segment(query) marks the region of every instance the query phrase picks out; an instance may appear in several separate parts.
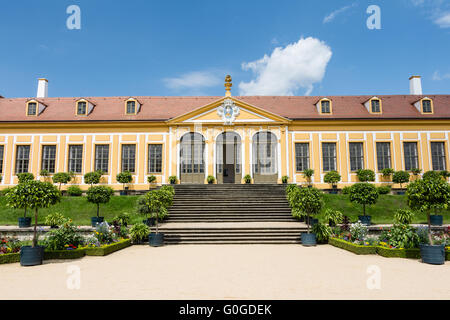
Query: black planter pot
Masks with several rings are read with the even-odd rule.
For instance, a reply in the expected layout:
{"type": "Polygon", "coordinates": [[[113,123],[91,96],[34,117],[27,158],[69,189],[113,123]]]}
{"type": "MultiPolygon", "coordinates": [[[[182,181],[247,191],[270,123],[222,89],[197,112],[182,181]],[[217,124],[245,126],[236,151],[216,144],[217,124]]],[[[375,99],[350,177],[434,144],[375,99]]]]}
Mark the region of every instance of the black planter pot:
{"type": "Polygon", "coordinates": [[[22,246],[20,252],[20,262],[21,266],[29,266],[42,265],[44,254],[44,247],[40,246],[33,247],[29,246],[22,246]]]}
{"type": "Polygon", "coordinates": [[[422,261],[424,263],[437,265],[441,265],[445,263],[445,245],[430,245],[422,244],[421,246],[420,244],[420,249],[422,261]]]}
{"type": "Polygon", "coordinates": [[[99,224],[103,222],[104,222],[104,217],[92,217],[91,220],[91,225],[92,227],[96,227],[98,222],[98,224],[99,224]]]}
{"type": "Polygon", "coordinates": [[[157,247],[164,246],[164,233],[151,233],[149,236],[149,245],[153,247],[157,247]]]}
{"type": "Polygon", "coordinates": [[[32,221],[31,217],[20,217],[22,218],[18,218],[19,229],[20,228],[26,228],[31,227],[31,219],[32,221]]]}
{"type": "Polygon", "coordinates": [[[396,194],[399,195],[405,195],[406,191],[396,191],[396,194]]]}
{"type": "Polygon", "coordinates": [[[430,221],[431,225],[438,226],[442,226],[443,224],[443,216],[441,215],[430,215],[430,221]]]}
{"type": "Polygon", "coordinates": [[[312,185],[308,185],[308,188],[312,188],[313,186],[312,185]]]}
{"type": "Polygon", "coordinates": [[[365,215],[367,216],[358,216],[359,221],[361,221],[361,223],[368,226],[371,225],[371,216],[365,215]]]}
{"type": "Polygon", "coordinates": [[[128,190],[121,190],[120,192],[120,196],[127,196],[128,194],[128,190]]]}
{"type": "Polygon", "coordinates": [[[317,243],[316,238],[316,234],[312,233],[301,233],[301,241],[303,246],[316,246],[317,243]]]}

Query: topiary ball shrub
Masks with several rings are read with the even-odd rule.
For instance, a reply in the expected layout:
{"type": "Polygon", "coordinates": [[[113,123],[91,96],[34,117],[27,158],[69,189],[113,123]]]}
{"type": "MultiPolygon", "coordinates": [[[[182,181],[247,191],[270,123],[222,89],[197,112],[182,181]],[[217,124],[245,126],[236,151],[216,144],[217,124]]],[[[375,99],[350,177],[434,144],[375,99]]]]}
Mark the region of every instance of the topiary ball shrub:
{"type": "Polygon", "coordinates": [[[394,172],[392,180],[395,183],[400,184],[400,188],[402,188],[402,184],[405,183],[409,182],[410,178],[410,176],[408,172],[404,171],[398,171],[394,172]]]}
{"type": "Polygon", "coordinates": [[[365,183],[356,183],[351,187],[350,192],[350,201],[363,205],[363,215],[366,216],[366,205],[376,204],[379,195],[376,188],[373,184],[365,183]]]}
{"type": "Polygon", "coordinates": [[[67,194],[70,196],[81,196],[83,192],[81,188],[79,186],[73,185],[75,186],[70,186],[67,190],[67,194]]]}
{"type": "Polygon", "coordinates": [[[334,187],[341,179],[341,175],[336,171],[331,171],[327,173],[326,173],[324,177],[324,182],[327,183],[331,184],[334,187]]]}
{"type": "Polygon", "coordinates": [[[360,182],[376,181],[375,180],[375,173],[373,170],[367,169],[361,169],[357,171],[357,176],[360,182]]]}
{"type": "Polygon", "coordinates": [[[381,186],[377,188],[378,193],[381,195],[385,195],[390,193],[391,191],[391,187],[389,186],[381,186]]]}

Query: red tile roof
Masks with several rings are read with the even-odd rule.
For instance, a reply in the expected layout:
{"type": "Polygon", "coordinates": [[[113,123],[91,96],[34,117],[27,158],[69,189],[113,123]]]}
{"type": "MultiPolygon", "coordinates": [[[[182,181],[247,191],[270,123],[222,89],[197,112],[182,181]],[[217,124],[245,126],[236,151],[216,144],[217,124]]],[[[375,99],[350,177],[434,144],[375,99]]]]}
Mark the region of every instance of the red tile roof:
{"type": "MultiPolygon", "coordinates": [[[[37,117],[26,117],[26,102],[33,98],[6,98],[0,99],[0,122],[29,122],[86,121],[156,121],[167,120],[194,110],[223,98],[211,96],[205,97],[139,97],[132,97],[136,99],[142,104],[140,112],[136,115],[125,115],[125,102],[129,97],[91,97],[68,98],[49,98],[35,99],[47,106],[43,112],[37,117]],[[75,103],[82,98],[94,104],[96,108],[87,116],[75,116],[75,103]]],[[[323,97],[311,96],[244,96],[235,98],[249,104],[289,119],[403,119],[450,118],[450,95],[426,95],[433,100],[434,114],[423,115],[414,107],[414,103],[426,96],[402,95],[381,95],[377,97],[382,100],[382,114],[370,114],[364,106],[365,102],[374,96],[327,96],[332,102],[333,115],[323,115],[319,114],[315,105],[323,97]]]]}

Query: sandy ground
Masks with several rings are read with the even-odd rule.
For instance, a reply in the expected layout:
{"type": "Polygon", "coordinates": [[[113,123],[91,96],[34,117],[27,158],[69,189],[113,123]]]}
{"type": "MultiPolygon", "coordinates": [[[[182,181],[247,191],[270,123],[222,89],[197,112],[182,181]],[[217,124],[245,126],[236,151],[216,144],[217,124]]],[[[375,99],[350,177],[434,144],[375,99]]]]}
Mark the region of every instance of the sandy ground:
{"type": "Polygon", "coordinates": [[[145,246],[134,246],[105,257],[89,257],[67,262],[57,261],[47,262],[41,266],[24,268],[18,264],[0,265],[0,299],[225,299],[409,299],[450,299],[450,261],[441,266],[426,265],[416,260],[380,257],[376,255],[361,256],[327,245],[309,248],[298,245],[179,245],[156,248],[145,246]],[[375,277],[371,270],[379,270],[380,288],[376,289],[377,282],[372,281],[375,277]],[[80,288],[76,290],[76,271],[70,275],[71,270],[80,270],[80,288]],[[68,281],[72,288],[68,288],[68,281]],[[372,289],[367,286],[368,281],[372,289]]]}

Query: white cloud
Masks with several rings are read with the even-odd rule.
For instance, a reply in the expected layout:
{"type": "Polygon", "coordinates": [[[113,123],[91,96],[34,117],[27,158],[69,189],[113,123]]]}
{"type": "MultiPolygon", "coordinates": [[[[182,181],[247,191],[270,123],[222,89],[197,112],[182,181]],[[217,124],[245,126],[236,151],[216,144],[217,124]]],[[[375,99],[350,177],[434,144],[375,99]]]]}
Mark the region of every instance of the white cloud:
{"type": "Polygon", "coordinates": [[[211,71],[197,71],[193,72],[190,72],[174,78],[167,78],[163,79],[166,86],[171,89],[177,89],[198,88],[211,87],[216,86],[223,82],[218,73],[211,71]]]}
{"type": "Polygon", "coordinates": [[[332,51],[324,42],[312,37],[302,38],[297,42],[290,44],[285,47],[276,47],[270,56],[266,55],[261,59],[251,62],[242,64],[243,70],[251,70],[257,77],[249,82],[243,82],[239,83],[240,95],[292,95],[301,88],[307,89],[305,95],[309,95],[313,89],[313,84],[322,81],[326,70],[327,65],[332,56],[332,51]]]}
{"type": "Polygon", "coordinates": [[[324,24],[333,21],[336,16],[343,13],[349,9],[353,7],[357,6],[357,3],[353,3],[352,5],[345,6],[332,12],[326,16],[324,17],[323,22],[324,24]]]}
{"type": "Polygon", "coordinates": [[[432,80],[436,81],[447,80],[445,79],[450,79],[450,73],[444,74],[442,75],[438,72],[440,71],[435,71],[432,77],[432,80]]]}
{"type": "Polygon", "coordinates": [[[439,25],[440,28],[450,28],[450,12],[446,12],[437,17],[433,22],[438,25],[439,25]]]}

